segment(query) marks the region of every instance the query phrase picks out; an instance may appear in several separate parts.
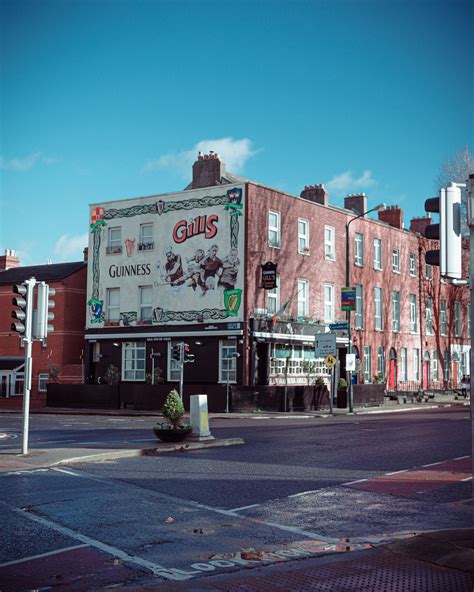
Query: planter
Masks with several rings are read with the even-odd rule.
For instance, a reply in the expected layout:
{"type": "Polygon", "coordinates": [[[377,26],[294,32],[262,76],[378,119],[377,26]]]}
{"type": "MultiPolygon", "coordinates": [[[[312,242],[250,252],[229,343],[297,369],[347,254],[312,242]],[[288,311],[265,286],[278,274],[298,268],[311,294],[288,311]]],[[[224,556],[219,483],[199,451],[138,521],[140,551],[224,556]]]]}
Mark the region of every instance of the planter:
{"type": "Polygon", "coordinates": [[[155,435],[160,441],[165,442],[180,442],[185,440],[192,432],[192,427],[184,427],[174,428],[160,427],[159,425],[153,427],[153,431],[155,435]]]}

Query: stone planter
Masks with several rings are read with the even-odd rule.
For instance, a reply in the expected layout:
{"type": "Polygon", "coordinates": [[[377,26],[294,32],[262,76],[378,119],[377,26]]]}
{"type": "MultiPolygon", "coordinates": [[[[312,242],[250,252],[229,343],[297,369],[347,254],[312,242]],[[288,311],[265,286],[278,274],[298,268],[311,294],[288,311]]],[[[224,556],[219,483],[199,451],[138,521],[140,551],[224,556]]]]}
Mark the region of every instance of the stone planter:
{"type": "Polygon", "coordinates": [[[186,440],[192,432],[192,427],[184,427],[172,428],[162,427],[159,425],[153,427],[153,431],[155,435],[160,441],[165,442],[180,442],[186,440]]]}

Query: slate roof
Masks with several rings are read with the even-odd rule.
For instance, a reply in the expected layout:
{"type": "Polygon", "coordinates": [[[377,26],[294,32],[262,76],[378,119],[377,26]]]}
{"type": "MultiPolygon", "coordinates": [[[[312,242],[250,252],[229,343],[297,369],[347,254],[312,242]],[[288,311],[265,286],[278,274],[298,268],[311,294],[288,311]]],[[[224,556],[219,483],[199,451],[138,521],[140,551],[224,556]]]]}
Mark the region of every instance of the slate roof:
{"type": "Polygon", "coordinates": [[[20,283],[32,277],[39,281],[44,281],[47,283],[61,280],[79,271],[87,266],[87,262],[82,261],[78,262],[73,262],[54,264],[41,265],[12,268],[4,271],[0,271],[0,285],[11,285],[20,283]]]}

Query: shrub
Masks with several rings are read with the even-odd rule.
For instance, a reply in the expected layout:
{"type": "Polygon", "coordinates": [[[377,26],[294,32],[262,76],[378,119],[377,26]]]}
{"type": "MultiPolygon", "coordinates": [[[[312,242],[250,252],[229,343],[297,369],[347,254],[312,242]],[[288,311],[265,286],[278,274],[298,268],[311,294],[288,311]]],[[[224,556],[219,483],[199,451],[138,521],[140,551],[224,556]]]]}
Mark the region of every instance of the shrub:
{"type": "Polygon", "coordinates": [[[110,364],[104,374],[104,379],[107,384],[111,385],[115,385],[119,383],[120,379],[120,372],[117,367],[116,367],[112,364],[110,364]]]}
{"type": "Polygon", "coordinates": [[[174,389],[169,392],[161,411],[164,417],[175,427],[179,427],[181,418],[183,417],[185,412],[183,404],[180,396],[178,392],[174,389]]]}

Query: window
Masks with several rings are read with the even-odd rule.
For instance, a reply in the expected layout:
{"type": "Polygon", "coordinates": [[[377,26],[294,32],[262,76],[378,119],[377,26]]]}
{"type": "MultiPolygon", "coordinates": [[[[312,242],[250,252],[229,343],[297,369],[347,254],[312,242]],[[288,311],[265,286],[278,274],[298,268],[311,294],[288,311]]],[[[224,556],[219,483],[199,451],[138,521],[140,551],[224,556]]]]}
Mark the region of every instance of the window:
{"type": "Polygon", "coordinates": [[[334,286],[330,284],[324,284],[324,321],[327,323],[334,321],[334,305],[335,307],[334,298],[334,286]]]}
{"type": "Polygon", "coordinates": [[[417,322],[416,299],[416,295],[410,294],[409,297],[409,312],[410,328],[410,332],[415,333],[413,332],[417,332],[417,322]]]}
{"type": "Polygon", "coordinates": [[[432,300],[431,296],[426,298],[425,307],[425,326],[426,334],[428,335],[432,335],[433,333],[432,316],[432,300]]]}
{"type": "Polygon", "coordinates": [[[374,269],[377,270],[382,270],[382,243],[381,239],[375,238],[374,241],[374,269]]]}
{"type": "Polygon", "coordinates": [[[122,251],[121,227],[112,227],[114,228],[109,228],[108,233],[108,244],[106,250],[106,254],[115,254],[123,252],[122,251]]]}
{"type": "Polygon", "coordinates": [[[47,392],[47,386],[49,377],[49,373],[39,373],[38,378],[38,392],[47,392]]]}
{"type": "Polygon", "coordinates": [[[416,255],[412,253],[409,256],[409,270],[410,276],[415,277],[416,275],[416,255]]]}
{"type": "Polygon", "coordinates": [[[309,312],[309,281],[302,279],[298,279],[297,286],[297,317],[304,317],[308,316],[309,312]]]}
{"type": "Polygon", "coordinates": [[[270,370],[269,383],[281,385],[286,384],[301,384],[302,379],[306,381],[317,376],[328,377],[328,370],[324,364],[323,359],[315,359],[314,345],[271,344],[270,349],[270,370]]]}
{"type": "Polygon", "coordinates": [[[442,299],[440,301],[440,331],[441,335],[446,336],[447,332],[447,315],[446,300],[442,299]]]}
{"type": "Polygon", "coordinates": [[[324,232],[325,244],[325,259],[335,260],[335,229],[329,226],[325,226],[324,232]]]}
{"type": "Polygon", "coordinates": [[[140,321],[148,322],[151,323],[152,319],[152,304],[153,290],[152,286],[143,286],[139,287],[140,297],[140,321]]]}
{"type": "Polygon", "coordinates": [[[140,224],[140,234],[139,241],[138,250],[148,250],[153,249],[154,244],[153,239],[153,224],[151,223],[140,224]]]}
{"type": "Polygon", "coordinates": [[[236,383],[237,373],[237,358],[235,354],[237,353],[237,342],[230,340],[222,340],[219,344],[220,348],[219,353],[219,382],[230,383],[236,383]]]}
{"type": "Polygon", "coordinates": [[[356,299],[355,322],[355,329],[363,330],[364,326],[364,302],[363,289],[363,285],[356,285],[356,299]]]}
{"type": "Polygon", "coordinates": [[[268,242],[270,247],[280,248],[281,245],[280,240],[280,213],[273,211],[269,211],[268,224],[268,242]]]}
{"type": "Polygon", "coordinates": [[[371,346],[364,346],[363,370],[364,383],[370,383],[372,378],[371,363],[371,346]]]}
{"type": "Polygon", "coordinates": [[[457,337],[461,337],[462,333],[462,329],[461,308],[461,304],[459,301],[455,301],[454,306],[454,322],[455,336],[457,337]]]}
{"type": "Polygon", "coordinates": [[[383,346],[379,346],[377,352],[377,369],[378,377],[384,377],[385,375],[385,363],[384,352],[384,348],[383,346]]]}
{"type": "Polygon", "coordinates": [[[108,288],[107,291],[107,320],[111,322],[118,322],[120,319],[120,288],[108,288]]]}
{"type": "Polygon", "coordinates": [[[415,381],[419,381],[420,379],[420,356],[419,349],[415,348],[413,350],[413,380],[415,381]]]}
{"type": "Polygon", "coordinates": [[[374,329],[377,331],[383,331],[382,310],[382,288],[378,287],[374,287],[374,329]]]}
{"type": "Polygon", "coordinates": [[[364,262],[363,245],[363,234],[359,233],[355,233],[354,238],[354,261],[355,265],[359,266],[363,266],[364,262]]]}
{"type": "Polygon", "coordinates": [[[267,290],[267,303],[266,305],[267,309],[267,313],[273,315],[280,309],[280,293],[279,280],[279,276],[277,276],[276,284],[275,288],[271,290],[267,290]]]}
{"type": "Polygon", "coordinates": [[[298,219],[298,253],[303,254],[309,254],[309,221],[302,219],[298,219]]]}
{"type": "Polygon", "coordinates": [[[438,351],[433,351],[432,358],[433,379],[435,381],[439,381],[439,370],[438,355],[438,351]]]}
{"type": "Polygon", "coordinates": [[[400,381],[405,382],[407,381],[407,349],[405,348],[401,348],[400,353],[400,381]]]}
{"type": "Polygon", "coordinates": [[[392,332],[400,332],[400,292],[396,291],[392,291],[392,332]]]}
{"type": "Polygon", "coordinates": [[[427,280],[431,280],[432,278],[432,267],[430,264],[426,264],[425,269],[425,276],[427,280]]]}
{"type": "Polygon", "coordinates": [[[122,348],[122,379],[125,381],[145,381],[145,342],[124,342],[122,348]]]}
{"type": "Polygon", "coordinates": [[[395,273],[400,273],[400,254],[399,249],[393,249],[392,252],[392,271],[395,273]]]}
{"type": "Polygon", "coordinates": [[[449,366],[450,362],[449,355],[449,351],[445,349],[444,356],[444,364],[443,373],[444,379],[446,382],[449,378],[449,366]]]}
{"type": "Polygon", "coordinates": [[[469,303],[467,306],[467,338],[470,339],[471,325],[471,306],[469,303]]]}

